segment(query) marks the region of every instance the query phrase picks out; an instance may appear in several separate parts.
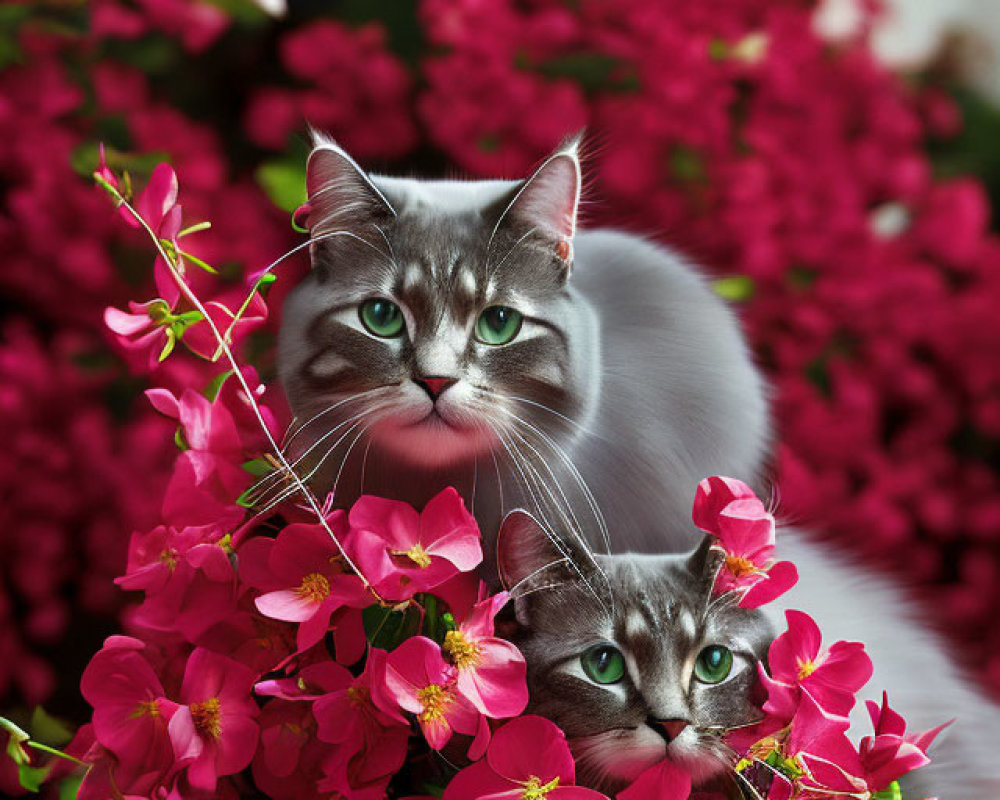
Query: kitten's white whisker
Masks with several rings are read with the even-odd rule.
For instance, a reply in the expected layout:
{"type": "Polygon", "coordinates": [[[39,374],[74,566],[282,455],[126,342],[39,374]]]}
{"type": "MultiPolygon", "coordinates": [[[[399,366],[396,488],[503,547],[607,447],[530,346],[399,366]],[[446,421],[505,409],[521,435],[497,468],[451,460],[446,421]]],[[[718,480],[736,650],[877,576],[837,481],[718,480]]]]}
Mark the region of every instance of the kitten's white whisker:
{"type": "Polygon", "coordinates": [[[513,597],[519,596],[515,594],[521,586],[543,572],[555,566],[567,563],[568,559],[564,557],[544,565],[536,569],[524,577],[512,586],[507,589],[508,593],[513,597]]]}

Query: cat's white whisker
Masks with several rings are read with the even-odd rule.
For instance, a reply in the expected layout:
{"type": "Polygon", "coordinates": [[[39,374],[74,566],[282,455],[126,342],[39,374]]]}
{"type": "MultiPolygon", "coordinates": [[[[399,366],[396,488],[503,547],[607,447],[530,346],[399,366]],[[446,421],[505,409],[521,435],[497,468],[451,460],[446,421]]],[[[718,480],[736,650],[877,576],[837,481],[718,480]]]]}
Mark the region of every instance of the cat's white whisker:
{"type": "Polygon", "coordinates": [[[580,489],[593,515],[599,530],[606,552],[610,553],[612,549],[609,531],[604,517],[588,485],[572,460],[558,444],[543,431],[507,409],[504,409],[514,421],[527,428],[546,443],[551,451],[560,459],[580,489]]]}
{"type": "Polygon", "coordinates": [[[504,398],[518,402],[524,403],[549,413],[555,416],[570,425],[576,428],[586,435],[602,439],[606,439],[596,432],[576,421],[544,404],[525,398],[509,394],[504,394],[504,398]]]}
{"type": "MultiPolygon", "coordinates": [[[[520,595],[517,594],[519,588],[524,584],[530,581],[545,571],[559,565],[568,563],[568,559],[564,557],[548,563],[534,570],[522,578],[513,585],[507,588],[508,593],[515,598],[520,595]]],[[[528,594],[528,591],[523,594],[528,594]]]]}
{"type": "MultiPolygon", "coordinates": [[[[334,435],[345,425],[363,417],[369,411],[365,410],[353,415],[345,419],[329,430],[296,459],[289,463],[289,468],[293,471],[318,447],[329,438],[334,435]]],[[[269,492],[275,487],[268,484],[281,485],[282,481],[288,478],[288,473],[283,469],[278,469],[260,479],[248,492],[248,497],[253,498],[258,495],[260,500],[269,492]]]]}
{"type": "MultiPolygon", "coordinates": [[[[560,553],[567,557],[568,563],[588,590],[601,605],[606,613],[611,613],[606,605],[605,600],[594,588],[587,576],[581,568],[571,557],[558,535],[549,524],[545,516],[538,498],[533,495],[535,505],[540,517],[539,521],[548,537],[560,553]]],[[[529,481],[521,468],[523,463],[523,467],[528,469],[531,476],[531,481],[538,487],[550,492],[541,481],[541,477],[519,450],[513,442],[505,439],[499,427],[493,429],[506,449],[512,461],[524,479],[526,489],[529,481]],[[519,460],[515,454],[522,456],[519,460]]],[[[582,535],[575,531],[571,531],[575,538],[579,539],[583,545],[584,551],[592,561],[597,571],[602,576],[607,586],[607,576],[582,541],[582,535]]],[[[550,500],[555,503],[554,497],[550,494],[550,500]]],[[[565,513],[558,509],[565,518],[565,513]]]]}
{"type": "MultiPolygon", "coordinates": [[[[325,453],[321,459],[311,468],[309,472],[299,479],[305,484],[314,477],[328,459],[345,439],[360,426],[364,427],[364,418],[392,406],[387,403],[361,413],[345,421],[322,437],[325,440],[345,424],[354,420],[351,425],[325,453]]],[[[267,511],[277,506],[295,493],[297,487],[288,487],[270,500],[263,511],[267,511]]]]}
{"type": "MultiPolygon", "coordinates": [[[[503,258],[497,263],[492,265],[488,265],[486,269],[488,273],[492,273],[499,269],[528,237],[536,232],[537,228],[533,227],[518,239],[503,258]]],[[[487,247],[487,254],[489,251],[489,244],[487,247]]]]}

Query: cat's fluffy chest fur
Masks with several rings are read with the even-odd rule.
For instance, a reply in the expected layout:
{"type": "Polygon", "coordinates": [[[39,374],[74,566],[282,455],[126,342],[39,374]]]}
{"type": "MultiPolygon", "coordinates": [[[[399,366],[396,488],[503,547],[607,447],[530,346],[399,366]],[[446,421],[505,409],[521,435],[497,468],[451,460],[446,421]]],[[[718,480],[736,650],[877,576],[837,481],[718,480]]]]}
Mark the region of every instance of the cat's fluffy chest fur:
{"type": "MultiPolygon", "coordinates": [[[[337,505],[347,505],[364,491],[420,504],[447,485],[454,485],[471,504],[489,545],[506,510],[525,506],[556,536],[579,536],[597,550],[619,552],[677,552],[689,549],[697,535],[690,523],[691,496],[700,478],[721,473],[751,481],[760,476],[769,444],[766,393],[731,314],[696,272],[667,251],[622,233],[575,230],[580,169],[573,146],[556,152],[527,182],[432,183],[367,177],[337,146],[321,140],[309,163],[309,216],[314,270],[285,305],[279,364],[291,405],[304,426],[291,450],[320,491],[335,488],[337,505]]],[[[920,789],[953,800],[1000,797],[1000,778],[987,744],[1000,740],[1000,720],[993,705],[962,680],[936,640],[911,621],[899,591],[859,569],[848,569],[802,537],[786,534],[785,543],[804,576],[790,602],[812,614],[831,638],[860,639],[870,646],[876,667],[871,696],[885,688],[896,706],[919,727],[960,718],[932,753],[939,762],[920,789]]]]}

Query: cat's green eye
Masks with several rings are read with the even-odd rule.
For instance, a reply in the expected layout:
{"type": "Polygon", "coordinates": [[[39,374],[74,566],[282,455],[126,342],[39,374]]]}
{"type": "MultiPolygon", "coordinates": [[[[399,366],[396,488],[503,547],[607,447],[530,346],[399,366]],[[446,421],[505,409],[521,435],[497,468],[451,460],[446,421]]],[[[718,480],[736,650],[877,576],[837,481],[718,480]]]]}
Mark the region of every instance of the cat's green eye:
{"type": "Polygon", "coordinates": [[[586,675],[597,684],[613,684],[619,682],[624,676],[626,667],[623,654],[616,648],[610,645],[598,645],[586,651],[581,657],[581,664],[586,675]]]}
{"type": "Polygon", "coordinates": [[[376,336],[387,338],[395,337],[401,334],[404,328],[404,321],[402,313],[398,305],[388,300],[380,298],[372,298],[363,302],[359,309],[359,317],[366,329],[376,336]]]}
{"type": "Polygon", "coordinates": [[[483,310],[477,319],[475,331],[476,339],[483,343],[490,345],[504,345],[513,340],[519,332],[524,318],[521,313],[510,307],[499,305],[494,305],[483,310]]]}
{"type": "Polygon", "coordinates": [[[694,668],[695,677],[700,681],[707,684],[717,684],[722,682],[730,675],[733,664],[733,654],[728,648],[718,645],[713,645],[704,648],[696,658],[694,668]]]}

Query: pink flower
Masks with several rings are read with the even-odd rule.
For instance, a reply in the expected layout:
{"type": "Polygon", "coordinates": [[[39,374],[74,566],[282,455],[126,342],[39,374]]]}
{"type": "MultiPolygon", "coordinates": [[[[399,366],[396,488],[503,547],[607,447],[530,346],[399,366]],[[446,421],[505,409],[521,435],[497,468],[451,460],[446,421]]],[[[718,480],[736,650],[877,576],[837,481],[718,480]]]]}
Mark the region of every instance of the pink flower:
{"type": "Polygon", "coordinates": [[[410,728],[405,718],[396,711],[386,711],[392,705],[391,700],[379,696],[384,690],[382,683],[385,672],[385,651],[372,649],[365,672],[357,678],[341,667],[337,681],[327,681],[323,687],[329,692],[315,701],[313,711],[318,724],[317,738],[336,746],[332,755],[324,764],[325,780],[317,787],[322,791],[335,791],[347,796],[380,800],[390,779],[402,766],[406,755],[410,728]],[[373,702],[373,692],[380,702],[373,702]]]}
{"type": "Polygon", "coordinates": [[[457,671],[456,688],[480,713],[493,718],[513,717],[521,713],[527,704],[526,664],[523,656],[515,645],[494,636],[494,617],[507,602],[509,595],[504,591],[474,606],[470,614],[453,630],[446,633],[443,650],[457,671]]]}
{"type": "MultiPolygon", "coordinates": [[[[253,539],[244,546],[251,559],[260,562],[265,556],[268,573],[263,584],[251,574],[251,580],[266,591],[254,601],[260,613],[270,618],[298,623],[297,648],[304,651],[322,639],[330,625],[331,614],[345,605],[360,609],[374,602],[358,576],[345,574],[339,551],[327,531],[318,524],[294,523],[283,529],[271,546],[263,539],[252,546],[253,539]]],[[[337,510],[326,520],[333,531],[343,540],[346,524],[344,512],[337,510]]],[[[253,567],[257,576],[261,574],[259,567],[253,567]]]]}
{"type": "Polygon", "coordinates": [[[860,744],[860,757],[869,789],[874,792],[881,791],[905,774],[931,762],[925,753],[936,737],[951,723],[949,722],[923,733],[906,735],[906,724],[904,719],[888,706],[887,694],[883,693],[882,706],[870,701],[866,704],[876,735],[864,737],[860,744]]]}
{"type": "MultiPolygon", "coordinates": [[[[225,303],[217,300],[208,301],[204,304],[206,311],[220,333],[231,347],[235,346],[254,330],[260,327],[267,318],[268,312],[266,304],[258,291],[254,291],[250,297],[247,307],[237,321],[235,312],[225,303]]],[[[206,359],[212,359],[220,347],[217,338],[206,320],[200,318],[185,334],[184,343],[189,350],[206,359]]]]}
{"type": "MultiPolygon", "coordinates": [[[[821,634],[814,620],[802,611],[788,610],[786,614],[788,630],[772,642],[767,659],[773,680],[768,687],[772,695],[778,692],[794,692],[797,687],[805,690],[826,710],[838,715],[847,715],[855,703],[855,694],[872,676],[873,666],[861,643],[840,641],[833,644],[825,653],[821,653],[821,634]]],[[[768,702],[776,702],[772,696],[768,702]]]]}
{"type": "Polygon", "coordinates": [[[124,349],[132,367],[138,371],[150,371],[169,356],[189,326],[201,318],[200,312],[173,313],[172,307],[163,299],[156,299],[143,303],[129,302],[130,314],[112,307],[105,308],[104,323],[112,331],[118,344],[124,349]]]}
{"type": "Polygon", "coordinates": [[[484,718],[457,690],[455,684],[455,668],[446,663],[437,644],[426,637],[419,636],[406,640],[387,656],[384,673],[384,683],[387,693],[399,707],[416,715],[418,723],[427,741],[433,749],[439,750],[445,746],[454,732],[477,736],[472,750],[479,750],[482,741],[488,740],[489,730],[484,718]]]}
{"type": "Polygon", "coordinates": [[[483,560],[478,527],[457,492],[449,487],[431,499],[419,515],[409,504],[372,496],[362,496],[349,512],[350,533],[344,541],[345,549],[382,598],[392,602],[407,600],[417,593],[432,589],[460,572],[469,572],[483,560]]]}
{"type": "Polygon", "coordinates": [[[134,612],[132,621],[150,630],[179,633],[189,642],[195,641],[208,629],[236,612],[236,578],[230,558],[231,549],[225,538],[214,541],[199,538],[209,530],[190,528],[180,533],[161,538],[160,528],[149,534],[150,541],[142,541],[144,567],[117,579],[118,584],[129,590],[145,590],[145,600],[134,612]]]}
{"type": "Polygon", "coordinates": [[[627,788],[616,795],[619,800],[688,800],[691,788],[691,777],[689,773],[665,758],[659,763],[647,769],[627,788]]]}
{"type": "Polygon", "coordinates": [[[93,728],[97,740],[120,760],[135,765],[142,764],[145,771],[165,773],[174,761],[166,724],[178,706],[166,699],[160,680],[143,654],[146,644],[132,637],[112,636],[107,639],[102,649],[91,659],[81,679],[81,690],[86,700],[94,707],[93,728]]]}
{"type": "Polygon", "coordinates": [[[564,735],[554,723],[537,716],[526,716],[511,720],[496,732],[484,759],[460,771],[444,790],[444,800],[476,800],[487,797],[534,800],[544,798],[572,800],[599,800],[605,796],[591,789],[575,786],[575,765],[564,735]]]}
{"type": "Polygon", "coordinates": [[[260,719],[261,734],[258,752],[253,762],[253,773],[256,786],[276,800],[290,799],[314,795],[317,782],[323,779],[323,763],[329,756],[330,747],[317,738],[317,725],[310,701],[340,688],[345,680],[352,681],[351,674],[335,663],[327,661],[305,666],[296,677],[258,683],[255,688],[257,695],[269,695],[275,698],[264,706],[260,719]]]}
{"type": "Polygon", "coordinates": [[[734,591],[743,593],[738,605],[745,608],[756,608],[779,597],[793,587],[799,578],[792,562],[774,562],[775,520],[747,485],[735,479],[717,476],[702,480],[697,488],[693,511],[693,519],[696,526],[715,537],[717,549],[722,551],[724,558],[713,589],[716,595],[734,591]]]}
{"type": "Polygon", "coordinates": [[[169,733],[177,763],[187,767],[187,778],[194,788],[210,792],[215,789],[218,777],[238,773],[251,763],[257,743],[259,730],[255,720],[260,711],[251,696],[254,676],[248,668],[225,657],[197,647],[186,664],[180,698],[185,704],[177,709],[169,723],[169,733]]]}

